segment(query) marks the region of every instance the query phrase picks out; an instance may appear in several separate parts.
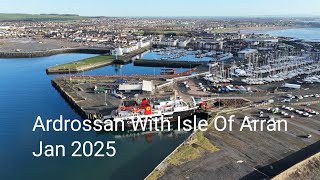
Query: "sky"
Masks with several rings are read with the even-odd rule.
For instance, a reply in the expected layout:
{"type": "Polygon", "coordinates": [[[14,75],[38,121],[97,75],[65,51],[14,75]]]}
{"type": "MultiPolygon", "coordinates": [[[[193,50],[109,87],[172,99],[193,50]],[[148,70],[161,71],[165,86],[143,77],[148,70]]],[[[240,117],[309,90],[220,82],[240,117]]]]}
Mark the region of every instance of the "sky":
{"type": "Polygon", "coordinates": [[[78,14],[84,16],[291,16],[320,16],[320,0],[156,0],[158,1],[150,0],[0,0],[0,13],[26,13],[33,14],[48,13],[71,14],[78,14]]]}

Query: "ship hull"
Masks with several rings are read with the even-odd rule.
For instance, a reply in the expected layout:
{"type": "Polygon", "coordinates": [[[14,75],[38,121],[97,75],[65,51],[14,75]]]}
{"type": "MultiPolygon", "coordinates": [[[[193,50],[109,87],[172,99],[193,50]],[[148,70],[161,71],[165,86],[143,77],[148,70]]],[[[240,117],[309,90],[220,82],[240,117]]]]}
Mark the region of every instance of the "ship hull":
{"type": "MultiPolygon", "coordinates": [[[[179,120],[177,119],[183,120],[195,114],[197,112],[193,109],[192,109],[190,110],[189,110],[181,112],[175,112],[171,114],[158,115],[150,116],[140,116],[133,118],[129,118],[113,119],[115,122],[117,121],[121,121],[125,122],[123,123],[126,128],[132,128],[135,126],[141,127],[141,125],[145,125],[146,123],[149,127],[150,125],[150,123],[155,124],[161,124],[163,119],[164,123],[166,121],[175,122],[179,120]],[[139,123],[138,120],[141,120],[139,123]]],[[[116,123],[118,125],[122,123],[116,123]]]]}

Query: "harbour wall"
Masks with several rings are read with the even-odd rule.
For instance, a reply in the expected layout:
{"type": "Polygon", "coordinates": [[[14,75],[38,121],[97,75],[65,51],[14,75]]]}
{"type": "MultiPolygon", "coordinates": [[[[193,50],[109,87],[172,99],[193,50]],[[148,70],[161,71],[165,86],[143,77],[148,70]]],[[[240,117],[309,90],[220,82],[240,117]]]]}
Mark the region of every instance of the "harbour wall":
{"type": "Polygon", "coordinates": [[[49,56],[58,54],[69,53],[76,53],[95,54],[110,54],[110,49],[94,48],[65,48],[61,49],[55,49],[44,51],[25,52],[0,52],[0,58],[23,58],[42,57],[49,56]]]}
{"type": "MultiPolygon", "coordinates": [[[[247,175],[241,178],[244,179],[260,179],[256,177],[261,177],[261,173],[259,172],[262,172],[268,176],[272,179],[285,179],[284,175],[291,171],[292,169],[290,168],[294,168],[309,160],[319,153],[320,141],[318,141],[314,143],[283,158],[279,160],[265,166],[257,168],[257,171],[254,171],[247,175]]],[[[311,169],[309,166],[310,170],[307,169],[303,171],[306,173],[306,171],[311,171],[311,169]]]]}
{"type": "Polygon", "coordinates": [[[55,67],[55,66],[47,68],[46,71],[47,74],[66,74],[70,72],[71,73],[77,73],[85,71],[102,67],[113,64],[115,62],[111,61],[107,61],[107,62],[94,63],[94,64],[87,65],[77,68],[69,68],[63,69],[65,68],[60,69],[55,67]]]}
{"type": "Polygon", "coordinates": [[[189,61],[171,60],[147,60],[141,59],[139,60],[135,60],[134,63],[135,66],[141,66],[158,67],[162,67],[179,68],[192,68],[209,63],[205,61],[189,61]]]}
{"type": "Polygon", "coordinates": [[[311,180],[313,176],[314,177],[319,176],[320,152],[318,152],[318,153],[300,162],[286,170],[281,173],[273,178],[272,180],[280,180],[299,179],[304,179],[305,177],[309,177],[311,180]]]}

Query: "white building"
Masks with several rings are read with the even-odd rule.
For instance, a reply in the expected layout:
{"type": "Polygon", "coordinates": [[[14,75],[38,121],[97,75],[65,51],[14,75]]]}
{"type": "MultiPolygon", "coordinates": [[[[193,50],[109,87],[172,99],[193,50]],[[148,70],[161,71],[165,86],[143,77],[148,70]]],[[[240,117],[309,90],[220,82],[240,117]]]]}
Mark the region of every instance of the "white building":
{"type": "Polygon", "coordinates": [[[123,48],[119,47],[117,49],[116,47],[113,51],[112,49],[112,55],[122,56],[123,54],[123,48]]]}
{"type": "Polygon", "coordinates": [[[246,49],[242,50],[237,53],[239,58],[245,59],[249,57],[251,57],[258,53],[258,50],[256,49],[246,49]]]}
{"type": "Polygon", "coordinates": [[[136,43],[135,45],[127,46],[128,47],[123,47],[123,52],[124,54],[129,53],[138,49],[138,45],[136,43]]]}
{"type": "Polygon", "coordinates": [[[198,49],[202,49],[215,50],[219,50],[223,49],[223,42],[222,40],[210,39],[197,39],[196,41],[195,39],[194,46],[198,49]]]}
{"type": "Polygon", "coordinates": [[[143,41],[139,41],[138,44],[138,48],[143,48],[148,46],[152,43],[149,41],[145,41],[145,42],[143,41]]]}
{"type": "Polygon", "coordinates": [[[178,39],[170,38],[159,38],[161,39],[152,40],[152,44],[154,45],[169,46],[177,46],[178,41],[179,41],[178,39]]]}
{"type": "Polygon", "coordinates": [[[139,92],[146,92],[150,93],[154,91],[155,88],[152,81],[147,81],[143,80],[141,84],[120,84],[119,87],[119,91],[126,92],[138,91],[139,92]]]}
{"type": "Polygon", "coordinates": [[[135,51],[139,49],[144,48],[150,45],[152,43],[149,41],[144,41],[140,40],[139,42],[131,43],[130,44],[132,45],[127,45],[129,46],[114,48],[116,49],[112,50],[112,55],[116,55],[121,56],[124,54],[125,54],[135,51]]]}
{"type": "Polygon", "coordinates": [[[185,38],[181,39],[183,38],[179,39],[178,46],[183,48],[187,47],[187,44],[189,44],[191,40],[190,38],[184,39],[185,38]]]}
{"type": "Polygon", "coordinates": [[[274,37],[260,37],[256,38],[247,38],[243,40],[251,45],[256,45],[254,46],[261,44],[267,44],[278,43],[278,39],[274,37]]]}

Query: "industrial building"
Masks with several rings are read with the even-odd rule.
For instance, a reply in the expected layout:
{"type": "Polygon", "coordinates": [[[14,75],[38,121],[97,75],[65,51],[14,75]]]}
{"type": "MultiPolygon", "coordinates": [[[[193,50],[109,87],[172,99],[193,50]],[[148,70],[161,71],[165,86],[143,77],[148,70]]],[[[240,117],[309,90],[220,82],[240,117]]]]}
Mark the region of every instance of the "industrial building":
{"type": "Polygon", "coordinates": [[[137,93],[141,93],[139,94],[146,93],[151,93],[153,92],[155,88],[153,83],[154,82],[150,81],[143,80],[141,83],[135,84],[126,83],[122,84],[119,85],[119,91],[125,93],[133,93],[131,92],[137,93]]]}

